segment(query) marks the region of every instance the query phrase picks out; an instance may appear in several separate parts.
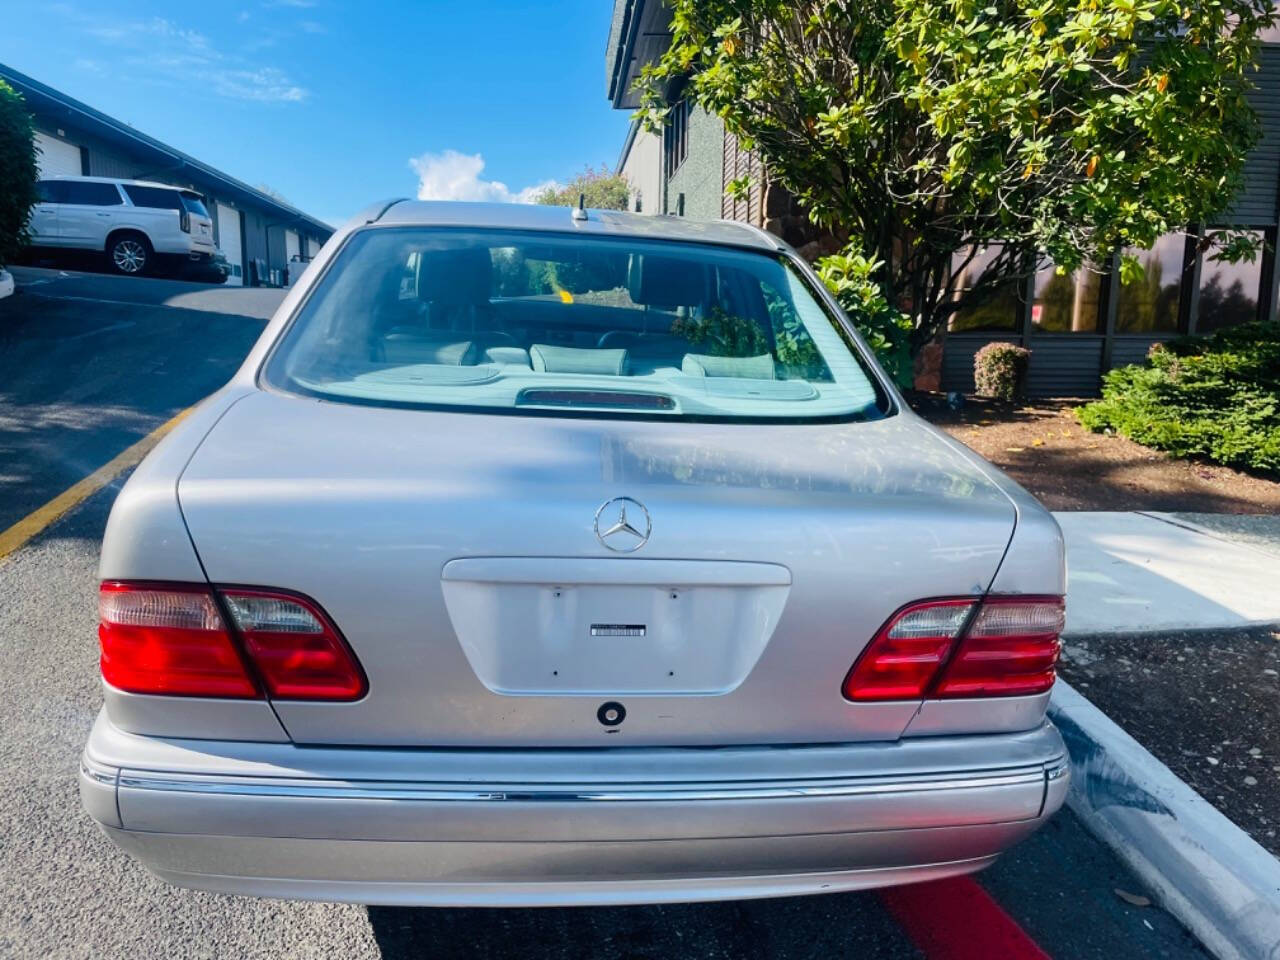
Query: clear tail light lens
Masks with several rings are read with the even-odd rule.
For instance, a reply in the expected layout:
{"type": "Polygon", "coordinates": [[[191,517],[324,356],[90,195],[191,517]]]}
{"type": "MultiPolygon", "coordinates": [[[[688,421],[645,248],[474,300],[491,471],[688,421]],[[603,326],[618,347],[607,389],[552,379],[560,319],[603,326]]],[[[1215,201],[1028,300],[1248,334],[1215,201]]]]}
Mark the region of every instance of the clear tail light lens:
{"type": "Polygon", "coordinates": [[[903,608],[879,631],[852,667],[842,687],[845,697],[856,702],[935,698],[944,699],[1025,695],[1045,692],[1053,685],[1064,613],[1061,597],[989,597],[983,600],[949,599],[919,602],[903,608]]]}
{"type": "Polygon", "coordinates": [[[254,588],[229,588],[218,591],[233,621],[227,624],[212,588],[200,585],[135,583],[112,581],[101,584],[99,607],[102,676],[108,683],[127,692],[181,696],[254,698],[262,696],[259,681],[271,698],[328,701],[358,700],[368,689],[358,662],[323,611],[305,596],[254,588]]]}
{"type": "Polygon", "coordinates": [[[132,693],[184,696],[254,698],[260,695],[208,588],[171,585],[143,585],[104,581],[99,596],[101,673],[110,685],[132,693]]]}

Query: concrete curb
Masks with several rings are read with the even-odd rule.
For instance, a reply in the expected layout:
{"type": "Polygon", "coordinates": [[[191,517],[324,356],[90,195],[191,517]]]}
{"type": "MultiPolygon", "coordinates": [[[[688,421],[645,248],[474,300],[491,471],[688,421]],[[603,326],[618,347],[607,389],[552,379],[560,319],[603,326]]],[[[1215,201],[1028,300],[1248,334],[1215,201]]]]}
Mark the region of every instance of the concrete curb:
{"type": "Polygon", "coordinates": [[[1179,919],[1219,960],[1280,958],[1280,862],[1218,811],[1066,682],[1059,679],[1052,695],[1049,714],[1066,741],[1073,765],[1068,804],[1091,832],[1111,848],[1147,886],[1157,901],[1179,919]]]}

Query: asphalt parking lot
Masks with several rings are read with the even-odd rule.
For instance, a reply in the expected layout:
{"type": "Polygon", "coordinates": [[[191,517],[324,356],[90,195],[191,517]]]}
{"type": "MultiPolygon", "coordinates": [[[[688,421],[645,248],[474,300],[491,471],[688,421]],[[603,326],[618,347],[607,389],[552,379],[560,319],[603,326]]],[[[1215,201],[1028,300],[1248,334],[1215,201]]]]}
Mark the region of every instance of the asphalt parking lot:
{"type": "MultiPolygon", "coordinates": [[[[1177,958],[1205,956],[1170,915],[1147,903],[1138,881],[1065,810],[1048,827],[977,878],[882,892],[730,903],[631,908],[519,910],[419,910],[254,900],[176,890],[151,877],[109,843],[80,811],[75,773],[80,750],[99,705],[95,642],[97,549],[108,511],[124,473],[0,561],[0,654],[6,694],[0,701],[1,814],[6,834],[0,849],[0,956],[9,957],[868,957],[1102,957],[1177,958]]],[[[0,304],[0,531],[10,528],[221,384],[240,362],[281,293],[18,268],[19,293],[0,304]]]]}

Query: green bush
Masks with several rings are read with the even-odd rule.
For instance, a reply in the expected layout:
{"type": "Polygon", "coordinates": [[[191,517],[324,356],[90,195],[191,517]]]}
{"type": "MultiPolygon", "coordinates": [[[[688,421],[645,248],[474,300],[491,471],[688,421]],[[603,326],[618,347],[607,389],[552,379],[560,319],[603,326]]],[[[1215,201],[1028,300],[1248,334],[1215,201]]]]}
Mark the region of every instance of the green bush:
{"type": "Polygon", "coordinates": [[[1180,456],[1198,456],[1227,465],[1280,474],[1280,324],[1253,323],[1222,331],[1211,338],[1183,338],[1153,348],[1145,365],[1130,365],[1105,374],[1102,399],[1077,410],[1078,419],[1087,428],[1098,432],[1108,428],[1137,442],[1180,456]]]}
{"type": "Polygon", "coordinates": [[[841,253],[828,256],[817,261],[816,266],[819,276],[874,352],[880,364],[900,387],[911,387],[913,379],[913,365],[910,348],[912,324],[910,318],[890,305],[877,278],[884,265],[878,260],[865,256],[856,242],[851,242],[841,253]]]}
{"type": "Polygon", "coordinates": [[[1030,351],[1012,343],[992,342],[981,348],[974,356],[974,372],[976,392],[979,396],[988,397],[1010,402],[1024,397],[1030,351]]]}
{"type": "Polygon", "coordinates": [[[31,209],[36,201],[35,184],[37,176],[36,151],[31,117],[21,96],[4,82],[0,80],[0,267],[15,257],[28,241],[27,225],[31,209]]]}

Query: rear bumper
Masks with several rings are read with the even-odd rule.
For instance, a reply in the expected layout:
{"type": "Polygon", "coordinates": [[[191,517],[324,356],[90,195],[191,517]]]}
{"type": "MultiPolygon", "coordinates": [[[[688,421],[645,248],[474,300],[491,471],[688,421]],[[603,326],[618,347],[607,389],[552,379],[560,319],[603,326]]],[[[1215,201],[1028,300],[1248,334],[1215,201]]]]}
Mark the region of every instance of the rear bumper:
{"type": "Polygon", "coordinates": [[[940,742],[717,750],[567,751],[387,751],[163,740],[123,734],[100,717],[82,760],[80,783],[85,806],[113,840],[163,878],[179,885],[239,894],[388,904],[487,905],[615,904],[771,896],[856,889],[975,871],[1044,822],[1063,802],[1069,777],[1065,749],[1050,724],[1024,734],[949,738],[940,742]],[[971,759],[953,770],[913,769],[914,763],[966,755],[971,759]],[[461,767],[481,763],[491,771],[481,778],[461,767]],[[547,776],[530,777],[531,763],[547,776]],[[576,782],[565,763],[580,770],[576,782]]]}

